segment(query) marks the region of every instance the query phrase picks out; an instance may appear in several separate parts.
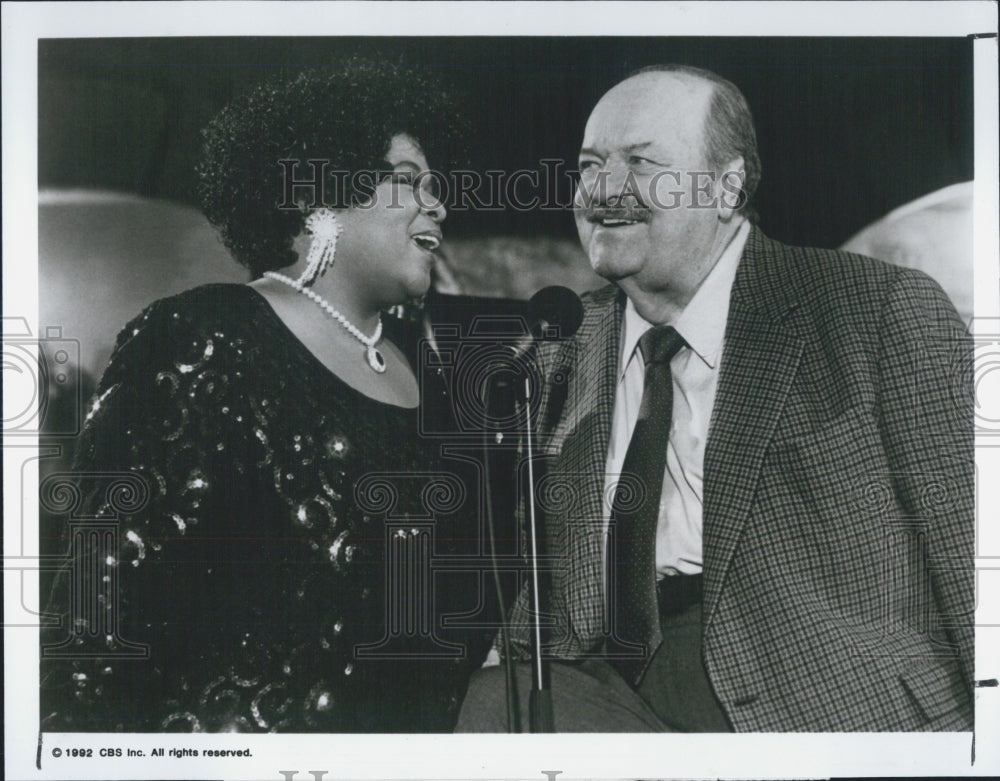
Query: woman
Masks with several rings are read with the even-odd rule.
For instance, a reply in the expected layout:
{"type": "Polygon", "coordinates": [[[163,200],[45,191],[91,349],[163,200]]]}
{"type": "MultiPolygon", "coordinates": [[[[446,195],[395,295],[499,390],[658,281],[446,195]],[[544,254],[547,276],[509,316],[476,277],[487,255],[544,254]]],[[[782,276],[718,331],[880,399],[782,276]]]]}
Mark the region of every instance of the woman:
{"type": "Polygon", "coordinates": [[[446,211],[429,188],[427,152],[446,146],[456,135],[455,117],[433,83],[398,67],[358,64],[263,85],[229,106],[208,126],[199,177],[203,207],[234,255],[255,277],[249,285],[208,285],[155,303],[122,330],[83,433],[76,468],[83,473],[135,473],[149,496],[130,513],[114,506],[109,489],[80,477],[83,505],[75,514],[120,519],[116,546],[106,554],[84,544],[74,548],[75,563],[56,584],[53,599],[63,625],[42,634],[42,729],[50,731],[429,731],[451,728],[466,674],[462,648],[432,632],[430,590],[413,595],[413,567],[426,577],[430,553],[447,553],[463,490],[419,437],[417,379],[383,310],[426,293],[446,211]],[[307,160],[324,171],[323,189],[289,186],[309,177],[307,160]],[[78,607],[96,592],[100,610],[78,607]]]}

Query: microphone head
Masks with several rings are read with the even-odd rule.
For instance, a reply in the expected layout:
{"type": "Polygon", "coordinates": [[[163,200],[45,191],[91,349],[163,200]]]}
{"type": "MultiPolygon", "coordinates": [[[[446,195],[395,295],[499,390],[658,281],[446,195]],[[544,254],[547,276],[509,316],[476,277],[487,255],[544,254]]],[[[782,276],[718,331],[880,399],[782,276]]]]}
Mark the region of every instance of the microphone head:
{"type": "Polygon", "coordinates": [[[558,329],[558,338],[568,338],[578,330],[583,318],[583,305],[578,295],[568,288],[561,286],[550,286],[541,289],[533,295],[528,304],[528,316],[533,332],[537,332],[537,338],[544,341],[548,338],[554,338],[555,334],[545,333],[551,329],[558,329]]]}

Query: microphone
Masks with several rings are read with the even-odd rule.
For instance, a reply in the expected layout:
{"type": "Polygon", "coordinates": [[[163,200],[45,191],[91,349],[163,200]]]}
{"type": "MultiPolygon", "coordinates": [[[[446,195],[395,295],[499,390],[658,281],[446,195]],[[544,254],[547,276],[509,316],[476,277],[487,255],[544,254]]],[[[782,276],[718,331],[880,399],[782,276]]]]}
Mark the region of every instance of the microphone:
{"type": "Polygon", "coordinates": [[[583,320],[583,306],[579,297],[571,289],[561,286],[548,286],[535,293],[529,301],[527,314],[528,332],[510,346],[515,358],[525,357],[532,352],[537,342],[568,338],[575,334],[583,320]]]}
{"type": "MultiPolygon", "coordinates": [[[[529,719],[531,733],[554,733],[554,716],[547,664],[542,656],[543,636],[542,622],[544,581],[538,564],[543,545],[540,522],[536,516],[535,497],[534,444],[534,425],[531,412],[532,380],[530,367],[534,364],[534,352],[538,342],[566,338],[575,334],[583,320],[583,306],[578,296],[566,287],[552,286],[538,291],[530,300],[528,308],[529,331],[511,347],[515,358],[529,368],[521,386],[518,402],[523,413],[523,439],[520,453],[527,470],[524,498],[529,545],[530,575],[530,599],[533,616],[531,635],[532,686],[529,698],[529,719]]],[[[508,668],[512,663],[508,655],[508,668]]]]}

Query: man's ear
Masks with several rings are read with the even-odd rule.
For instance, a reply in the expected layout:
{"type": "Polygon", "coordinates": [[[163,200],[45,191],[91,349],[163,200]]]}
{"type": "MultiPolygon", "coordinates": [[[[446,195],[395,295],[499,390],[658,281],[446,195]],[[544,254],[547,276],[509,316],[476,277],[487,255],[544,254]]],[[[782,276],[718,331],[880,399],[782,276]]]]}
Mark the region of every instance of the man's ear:
{"type": "Polygon", "coordinates": [[[745,177],[745,164],[742,156],[738,156],[722,167],[716,186],[716,196],[720,220],[727,221],[739,210],[745,205],[746,198],[743,188],[745,177]]]}

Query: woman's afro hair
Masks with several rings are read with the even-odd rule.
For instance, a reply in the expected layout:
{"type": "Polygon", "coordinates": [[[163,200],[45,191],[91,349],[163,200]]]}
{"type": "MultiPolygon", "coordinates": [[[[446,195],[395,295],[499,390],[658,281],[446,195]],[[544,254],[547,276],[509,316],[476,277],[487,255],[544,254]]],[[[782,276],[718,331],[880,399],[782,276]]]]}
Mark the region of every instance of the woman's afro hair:
{"type": "MultiPolygon", "coordinates": [[[[306,161],[326,161],[323,200],[327,206],[347,206],[364,200],[371,192],[350,181],[359,172],[377,173],[386,169],[384,159],[394,135],[405,133],[415,140],[436,170],[453,167],[461,158],[460,146],[468,131],[457,112],[452,98],[430,77],[396,64],[353,61],[336,67],[305,71],[291,78],[272,78],[229,103],[203,131],[204,147],[198,170],[198,196],[207,219],[220,230],[225,246],[254,276],[293,264],[297,259],[291,244],[304,225],[304,212],[286,201],[286,170],[297,180],[312,180],[314,169],[306,161]]],[[[297,188],[297,195],[308,193],[309,189],[297,188]]]]}

